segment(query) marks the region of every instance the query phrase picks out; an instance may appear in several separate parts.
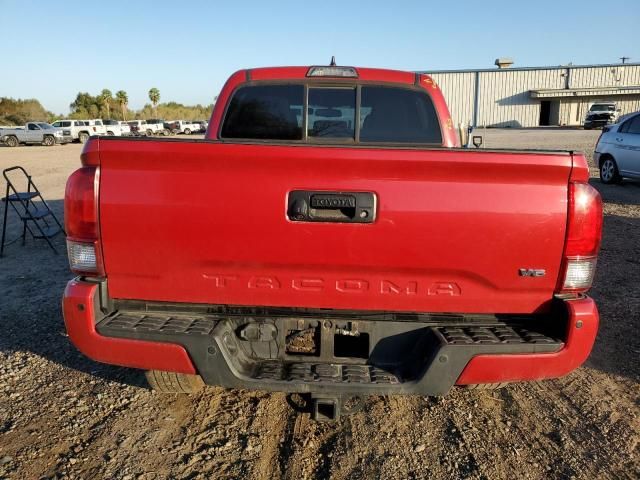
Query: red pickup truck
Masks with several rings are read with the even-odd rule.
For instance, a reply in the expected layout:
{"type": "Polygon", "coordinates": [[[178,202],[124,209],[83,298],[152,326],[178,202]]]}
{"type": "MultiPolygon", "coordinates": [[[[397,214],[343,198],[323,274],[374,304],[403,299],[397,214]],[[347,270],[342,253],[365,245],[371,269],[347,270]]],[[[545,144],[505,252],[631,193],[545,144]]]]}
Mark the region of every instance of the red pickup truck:
{"type": "Polygon", "coordinates": [[[97,361],[148,370],[151,384],[163,391],[191,392],[203,384],[310,394],[315,418],[335,418],[345,397],[379,394],[443,395],[453,386],[472,386],[558,377],[578,367],[588,357],[597,333],[598,313],[593,300],[585,295],[592,282],[601,238],[602,202],[590,184],[585,157],[577,152],[461,149],[440,88],[426,75],[390,70],[330,66],[245,69],[232,75],[221,92],[204,140],[102,137],[89,140],[81,154],[82,167],[70,176],[66,187],[65,218],[70,266],[78,277],[68,283],[62,306],[68,335],[78,349],[97,361]]]}

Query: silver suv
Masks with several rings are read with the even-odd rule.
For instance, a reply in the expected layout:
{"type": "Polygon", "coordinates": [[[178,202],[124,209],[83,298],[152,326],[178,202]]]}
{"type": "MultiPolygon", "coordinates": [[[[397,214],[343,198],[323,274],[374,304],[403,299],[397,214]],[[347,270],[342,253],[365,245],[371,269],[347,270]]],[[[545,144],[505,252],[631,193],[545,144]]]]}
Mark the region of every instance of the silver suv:
{"type": "Polygon", "coordinates": [[[594,161],[599,168],[601,181],[606,184],[619,183],[623,177],[640,179],[640,111],[624,117],[621,122],[610,126],[605,126],[596,146],[594,154],[594,161]]]}

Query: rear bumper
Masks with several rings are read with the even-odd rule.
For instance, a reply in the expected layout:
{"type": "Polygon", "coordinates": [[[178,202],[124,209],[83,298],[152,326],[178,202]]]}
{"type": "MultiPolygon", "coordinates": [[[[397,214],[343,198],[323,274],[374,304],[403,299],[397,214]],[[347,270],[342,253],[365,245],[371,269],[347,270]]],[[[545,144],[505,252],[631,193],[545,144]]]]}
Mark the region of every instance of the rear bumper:
{"type": "Polygon", "coordinates": [[[65,324],[69,337],[74,345],[89,358],[100,362],[122,366],[152,370],[161,370],[192,374],[197,373],[185,349],[179,345],[117,338],[111,338],[100,335],[96,330],[96,321],[102,317],[100,304],[99,285],[74,279],[68,283],[63,296],[63,312],[65,324]]]}
{"type": "Polygon", "coordinates": [[[507,354],[497,355],[477,355],[467,365],[455,384],[461,385],[535,380],[560,377],[566,375],[584,363],[591,351],[597,334],[599,319],[597,308],[593,299],[588,297],[564,302],[567,310],[566,340],[563,349],[553,353],[518,355],[507,354]]]}
{"type": "MultiPolygon", "coordinates": [[[[537,380],[565,375],[582,364],[588,356],[595,340],[598,324],[598,313],[593,299],[585,298],[561,302],[565,311],[563,317],[565,334],[558,340],[518,328],[503,329],[499,326],[465,328],[383,320],[370,323],[369,330],[373,336],[383,331],[382,341],[377,342],[368,360],[353,363],[346,359],[313,359],[309,357],[286,358],[283,362],[281,347],[255,344],[269,353],[255,355],[257,350],[252,346],[247,354],[246,345],[238,341],[236,320],[216,318],[200,313],[169,314],[165,311],[112,312],[106,315],[100,310],[100,285],[77,280],[70,281],[64,293],[63,308],[66,327],[71,340],[81,352],[96,361],[137,368],[201,374],[206,383],[234,388],[331,394],[404,394],[443,395],[454,385],[537,380]],[[382,364],[384,359],[400,355],[409,359],[399,368],[382,364]],[[492,343],[483,341],[484,332],[495,338],[491,331],[504,340],[492,343]]],[[[368,322],[361,322],[364,331],[368,322]]]]}

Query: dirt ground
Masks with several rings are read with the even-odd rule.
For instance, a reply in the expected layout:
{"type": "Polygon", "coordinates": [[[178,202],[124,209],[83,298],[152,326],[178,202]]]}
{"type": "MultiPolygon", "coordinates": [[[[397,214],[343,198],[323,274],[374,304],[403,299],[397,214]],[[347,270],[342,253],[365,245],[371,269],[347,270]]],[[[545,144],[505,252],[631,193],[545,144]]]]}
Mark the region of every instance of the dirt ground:
{"type": "MultiPolygon", "coordinates": [[[[415,397],[374,397],[367,400],[363,410],[335,424],[317,424],[289,409],[284,395],[210,388],[194,396],[165,396],[148,390],[141,371],[98,364],[82,356],[66,338],[59,303],[65,283],[71,278],[64,252],[64,240],[59,237],[54,244],[62,253],[56,256],[40,241],[29,240],[26,246],[11,245],[0,260],[0,479],[76,478],[153,479],[176,478],[396,479],[427,478],[537,479],[542,478],[610,479],[640,478],[640,386],[640,182],[627,181],[621,186],[605,186],[593,178],[605,201],[605,233],[593,294],[601,311],[601,326],[595,348],[586,365],[562,379],[529,384],[515,384],[494,392],[456,389],[443,399],[415,397]]],[[[0,148],[0,169],[15,165],[25,166],[61,217],[65,179],[79,164],[80,145],[0,148]]],[[[546,129],[542,130],[488,130],[485,146],[556,148],[583,150],[590,156],[599,132],[546,129]]]]}

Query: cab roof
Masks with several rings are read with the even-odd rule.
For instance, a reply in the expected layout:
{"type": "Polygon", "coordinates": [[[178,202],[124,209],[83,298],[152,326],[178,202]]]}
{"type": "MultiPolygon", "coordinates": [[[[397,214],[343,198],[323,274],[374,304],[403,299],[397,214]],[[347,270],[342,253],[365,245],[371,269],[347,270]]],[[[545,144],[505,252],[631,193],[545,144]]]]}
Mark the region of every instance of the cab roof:
{"type": "MultiPolygon", "coordinates": [[[[355,69],[358,77],[344,77],[336,76],[314,77],[309,77],[308,73],[312,67],[321,67],[330,68],[329,66],[319,66],[314,65],[310,66],[267,67],[250,69],[244,70],[247,80],[251,81],[272,80],[280,80],[316,78],[326,78],[346,80],[355,80],[385,82],[408,84],[412,84],[416,83],[417,75],[415,72],[385,69],[356,67],[336,66],[331,66],[331,68],[347,68],[355,69]]],[[[422,79],[429,77],[421,74],[422,79]]]]}

